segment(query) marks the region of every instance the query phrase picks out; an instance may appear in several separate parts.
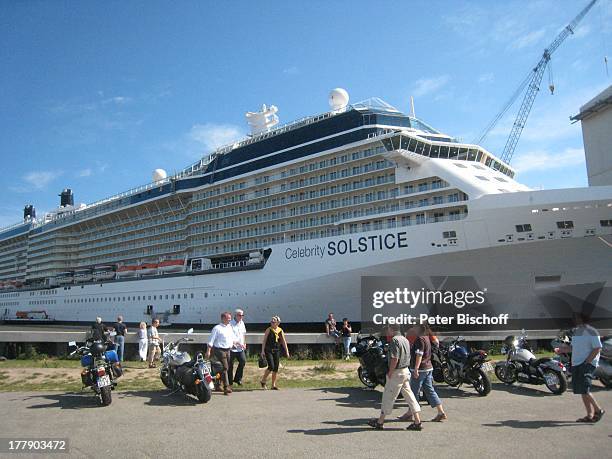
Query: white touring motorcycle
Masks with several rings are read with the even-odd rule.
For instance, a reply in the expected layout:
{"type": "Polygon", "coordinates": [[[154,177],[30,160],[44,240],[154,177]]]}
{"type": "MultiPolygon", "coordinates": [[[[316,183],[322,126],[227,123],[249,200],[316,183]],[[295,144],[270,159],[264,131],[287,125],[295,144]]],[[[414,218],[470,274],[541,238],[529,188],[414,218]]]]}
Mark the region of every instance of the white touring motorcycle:
{"type": "MultiPolygon", "coordinates": [[[[160,375],[161,380],[166,387],[173,390],[173,393],[179,391],[196,396],[199,402],[206,403],[210,400],[212,391],[214,388],[214,382],[211,373],[210,362],[204,360],[202,353],[198,352],[193,360],[187,352],[180,351],[179,347],[182,342],[188,342],[194,340],[187,337],[183,337],[174,342],[164,345],[160,375]]],[[[187,334],[193,333],[193,329],[188,329],[187,334]]]]}

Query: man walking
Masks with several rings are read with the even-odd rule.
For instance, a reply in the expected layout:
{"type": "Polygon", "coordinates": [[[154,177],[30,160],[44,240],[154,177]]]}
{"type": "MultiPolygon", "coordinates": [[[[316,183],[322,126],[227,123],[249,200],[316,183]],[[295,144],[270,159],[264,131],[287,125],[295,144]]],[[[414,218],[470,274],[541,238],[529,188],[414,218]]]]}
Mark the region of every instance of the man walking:
{"type": "Polygon", "coordinates": [[[382,404],[379,418],[370,420],[368,424],[378,430],[383,430],[384,418],[392,413],[394,403],[400,391],[408,404],[412,415],[412,423],[406,428],[409,430],[420,431],[422,428],[419,414],[421,409],[409,385],[410,377],[409,365],[410,363],[410,345],[407,339],[401,335],[399,325],[389,325],[387,329],[387,336],[390,341],[388,349],[388,369],[387,378],[382,398],[382,404]]]}
{"type": "Polygon", "coordinates": [[[154,319],[148,332],[149,352],[148,360],[149,364],[149,368],[155,368],[155,360],[161,355],[160,346],[160,340],[159,335],[157,329],[160,323],[158,319],[154,319]]]}
{"type": "Polygon", "coordinates": [[[234,383],[241,387],[244,368],[246,363],[246,329],[243,318],[244,318],[244,311],[241,309],[236,309],[234,318],[230,323],[234,333],[236,342],[231,349],[228,372],[228,377],[230,388],[232,387],[234,383]],[[235,375],[233,369],[234,360],[238,360],[238,364],[235,375]]]}
{"type": "Polygon", "coordinates": [[[569,346],[562,346],[562,351],[571,352],[572,376],[572,385],[574,394],[580,394],[586,410],[586,416],[578,419],[577,422],[598,422],[606,412],[600,406],[591,393],[591,386],[593,375],[599,361],[602,346],[599,332],[593,327],[588,325],[589,317],[583,314],[576,314],[575,319],[576,327],[573,331],[573,335],[571,339],[571,349],[567,349],[569,346]]]}
{"type": "Polygon", "coordinates": [[[123,321],[123,317],[118,315],[117,321],[114,325],[115,333],[116,331],[115,342],[116,350],[118,355],[119,361],[124,361],[124,352],[125,336],[127,332],[127,328],[123,321]]]}
{"type": "Polygon", "coordinates": [[[237,341],[235,337],[234,332],[230,324],[231,316],[231,312],[223,312],[221,315],[221,323],[215,326],[212,330],[208,343],[206,354],[206,359],[210,358],[211,350],[216,358],[221,363],[223,367],[221,375],[224,389],[224,395],[228,395],[232,393],[232,389],[229,387],[228,372],[230,353],[231,348],[235,345],[237,341]]]}

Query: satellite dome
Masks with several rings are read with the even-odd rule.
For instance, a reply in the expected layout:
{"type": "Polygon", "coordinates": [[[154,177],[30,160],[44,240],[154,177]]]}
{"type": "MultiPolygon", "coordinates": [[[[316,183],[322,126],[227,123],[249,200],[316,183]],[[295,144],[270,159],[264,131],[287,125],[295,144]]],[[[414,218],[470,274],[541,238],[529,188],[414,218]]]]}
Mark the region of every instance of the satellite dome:
{"type": "Polygon", "coordinates": [[[153,182],[158,182],[163,180],[167,178],[167,174],[165,170],[161,169],[156,169],[153,171],[152,178],[153,182]]]}
{"type": "Polygon", "coordinates": [[[336,88],[330,91],[329,98],[329,104],[332,110],[340,110],[344,108],[348,105],[349,100],[349,96],[346,90],[342,88],[336,88]]]}

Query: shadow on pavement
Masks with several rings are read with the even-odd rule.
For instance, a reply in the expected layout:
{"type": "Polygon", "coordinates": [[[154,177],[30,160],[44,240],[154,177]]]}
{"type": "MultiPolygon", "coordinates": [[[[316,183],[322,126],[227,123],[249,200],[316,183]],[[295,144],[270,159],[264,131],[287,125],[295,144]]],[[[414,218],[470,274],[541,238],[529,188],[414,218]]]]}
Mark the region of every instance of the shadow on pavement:
{"type": "MultiPolygon", "coordinates": [[[[324,421],[322,424],[332,425],[337,427],[313,429],[295,429],[287,430],[288,433],[295,433],[307,435],[320,436],[346,434],[375,430],[366,423],[373,418],[361,418],[339,421],[324,421]]],[[[399,424],[394,424],[393,420],[385,422],[385,427],[383,431],[396,431],[405,430],[406,423],[400,426],[399,424]]]]}
{"type": "Polygon", "coordinates": [[[581,423],[577,423],[573,421],[539,420],[530,421],[510,420],[505,420],[503,421],[497,421],[497,423],[489,424],[481,424],[485,427],[507,427],[525,429],[555,428],[560,427],[588,426],[593,424],[581,423]]]}
{"type": "MultiPolygon", "coordinates": [[[[179,391],[180,392],[173,393],[168,390],[164,391],[154,390],[147,391],[146,389],[142,391],[126,391],[121,393],[121,397],[132,398],[139,398],[144,399],[144,404],[151,406],[193,406],[201,404],[196,398],[179,391]]],[[[213,392],[213,399],[216,395],[213,392]]]]}
{"type": "Polygon", "coordinates": [[[51,408],[72,409],[76,409],[101,408],[98,404],[97,399],[93,392],[87,392],[58,393],[37,395],[33,395],[25,397],[24,400],[36,400],[47,401],[48,403],[35,404],[27,407],[28,409],[51,408]]]}
{"type": "Polygon", "coordinates": [[[503,383],[492,383],[492,391],[500,391],[507,392],[513,394],[529,396],[533,397],[537,397],[556,396],[552,393],[543,385],[520,385],[514,384],[510,385],[503,383]]]}

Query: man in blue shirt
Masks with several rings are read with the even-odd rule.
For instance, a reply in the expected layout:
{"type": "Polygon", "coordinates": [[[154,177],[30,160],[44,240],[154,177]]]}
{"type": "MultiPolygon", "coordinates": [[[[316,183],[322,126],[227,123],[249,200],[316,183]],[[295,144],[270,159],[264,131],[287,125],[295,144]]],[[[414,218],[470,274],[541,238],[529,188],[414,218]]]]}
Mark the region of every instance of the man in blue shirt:
{"type": "Polygon", "coordinates": [[[583,314],[576,314],[575,319],[576,327],[573,331],[573,335],[571,341],[572,384],[574,393],[581,395],[587,414],[586,416],[577,420],[577,422],[598,422],[602,417],[605,412],[599,405],[591,393],[591,384],[594,372],[598,364],[602,345],[598,331],[587,323],[589,317],[583,314]]]}

